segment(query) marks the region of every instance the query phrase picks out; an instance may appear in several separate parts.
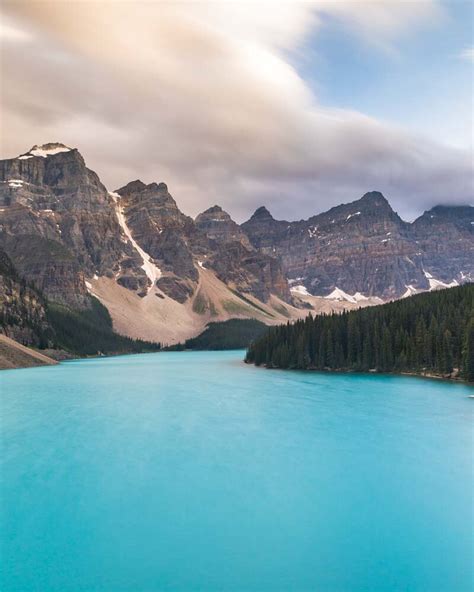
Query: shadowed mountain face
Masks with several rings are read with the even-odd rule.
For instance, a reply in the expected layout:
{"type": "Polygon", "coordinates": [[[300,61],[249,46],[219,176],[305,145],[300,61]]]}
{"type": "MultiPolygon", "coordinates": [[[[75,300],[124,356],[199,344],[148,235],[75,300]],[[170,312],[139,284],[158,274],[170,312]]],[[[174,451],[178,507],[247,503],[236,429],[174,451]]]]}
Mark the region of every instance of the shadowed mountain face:
{"type": "Polygon", "coordinates": [[[474,280],[474,207],[435,207],[411,224],[404,222],[392,209],[382,193],[371,191],[355,202],[338,206],[305,221],[291,222],[274,220],[266,208],[259,208],[242,227],[254,246],[264,252],[279,255],[291,284],[304,286],[309,293],[326,296],[337,288],[349,294],[361,293],[367,296],[377,296],[385,299],[396,298],[407,293],[474,280]]]}
{"type": "MultiPolygon", "coordinates": [[[[248,295],[266,304],[274,296],[288,303],[296,303],[301,292],[335,298],[373,296],[389,299],[412,293],[474,280],[474,207],[435,207],[411,224],[404,222],[392,209],[381,193],[371,192],[354,202],[341,205],[305,221],[289,222],[275,220],[266,208],[259,208],[249,220],[240,226],[217,205],[206,210],[194,220],[181,212],[165,184],[133,181],[114,192],[108,192],[96,174],[87,168],[79,152],[62,144],[44,144],[16,158],[0,161],[0,244],[20,277],[36,285],[49,300],[77,309],[90,307],[91,283],[103,279],[110,290],[112,286],[125,288],[121,297],[147,300],[150,295],[199,309],[194,300],[201,291],[203,277],[207,278],[207,291],[211,276],[223,282],[230,295],[224,296],[226,310],[236,309],[228,300],[233,295],[248,295]]],[[[174,320],[163,313],[170,324],[174,320]]]]}

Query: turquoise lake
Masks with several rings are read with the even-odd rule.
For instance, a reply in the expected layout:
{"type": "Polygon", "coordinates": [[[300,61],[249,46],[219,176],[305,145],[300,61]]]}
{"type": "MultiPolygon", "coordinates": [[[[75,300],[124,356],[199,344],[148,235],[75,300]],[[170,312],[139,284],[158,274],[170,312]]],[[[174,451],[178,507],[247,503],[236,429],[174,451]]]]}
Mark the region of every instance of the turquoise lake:
{"type": "Polygon", "coordinates": [[[473,429],[474,389],[464,385],[406,377],[270,371],[243,365],[243,351],[223,352],[164,353],[73,361],[53,367],[8,371],[0,373],[1,417],[1,591],[32,591],[244,591],[469,591],[473,584],[473,429]]]}

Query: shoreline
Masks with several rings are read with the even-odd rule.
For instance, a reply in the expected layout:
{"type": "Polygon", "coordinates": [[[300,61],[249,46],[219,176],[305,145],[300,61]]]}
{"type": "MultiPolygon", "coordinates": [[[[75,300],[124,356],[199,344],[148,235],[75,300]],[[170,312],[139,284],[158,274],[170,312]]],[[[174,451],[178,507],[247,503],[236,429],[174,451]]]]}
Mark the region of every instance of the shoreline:
{"type": "Polygon", "coordinates": [[[268,370],[293,371],[300,372],[313,372],[327,374],[342,374],[349,375],[353,374],[357,375],[382,376],[404,376],[416,378],[434,380],[447,382],[453,384],[459,384],[474,387],[474,382],[467,381],[458,376],[454,377],[432,374],[434,373],[419,373],[412,371],[408,371],[392,372],[388,371],[384,372],[372,371],[359,371],[339,369],[338,370],[306,368],[289,368],[271,367],[264,365],[257,365],[252,362],[248,362],[244,360],[245,364],[253,366],[257,368],[268,370]]]}
{"type": "MultiPolygon", "coordinates": [[[[474,387],[474,382],[469,382],[458,376],[445,376],[432,373],[418,373],[413,371],[389,372],[380,372],[372,370],[366,371],[317,369],[311,368],[287,368],[271,367],[264,365],[257,365],[252,362],[247,362],[245,358],[240,361],[246,365],[253,366],[260,369],[271,370],[306,372],[313,372],[328,374],[362,375],[403,376],[424,379],[434,380],[474,387]]],[[[20,347],[27,349],[40,357],[51,359],[50,363],[46,362],[42,364],[33,364],[29,366],[0,367],[0,371],[9,370],[20,370],[35,367],[46,367],[52,365],[59,365],[63,362],[101,358],[107,358],[134,355],[140,355],[154,353],[187,353],[207,351],[214,351],[218,352],[229,351],[245,351],[244,348],[218,349],[219,350],[209,349],[190,349],[180,350],[164,349],[153,352],[148,351],[138,352],[121,352],[106,354],[99,354],[83,356],[68,354],[62,357],[55,358],[47,356],[39,351],[25,346],[20,347]]]]}

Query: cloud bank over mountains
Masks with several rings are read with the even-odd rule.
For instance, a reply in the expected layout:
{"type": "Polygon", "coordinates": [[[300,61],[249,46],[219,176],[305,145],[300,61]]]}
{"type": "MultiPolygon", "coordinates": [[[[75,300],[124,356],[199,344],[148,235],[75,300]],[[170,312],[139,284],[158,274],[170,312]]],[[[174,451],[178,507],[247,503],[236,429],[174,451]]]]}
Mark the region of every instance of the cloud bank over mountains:
{"type": "Polygon", "coordinates": [[[90,167],[96,170],[111,190],[133,179],[166,181],[183,210],[193,215],[217,202],[240,221],[265,202],[276,216],[291,219],[306,217],[344,201],[352,201],[373,188],[383,191],[403,216],[409,218],[437,203],[469,203],[472,199],[472,151],[455,149],[413,134],[404,129],[354,111],[323,105],[293,65],[293,56],[305,52],[305,41],[333,19],[377,51],[396,51],[399,39],[444,18],[440,5],[433,0],[414,2],[357,1],[269,2],[252,3],[240,2],[42,2],[4,2],[1,34],[2,74],[2,157],[12,157],[40,142],[59,141],[79,148],[90,167]]]}

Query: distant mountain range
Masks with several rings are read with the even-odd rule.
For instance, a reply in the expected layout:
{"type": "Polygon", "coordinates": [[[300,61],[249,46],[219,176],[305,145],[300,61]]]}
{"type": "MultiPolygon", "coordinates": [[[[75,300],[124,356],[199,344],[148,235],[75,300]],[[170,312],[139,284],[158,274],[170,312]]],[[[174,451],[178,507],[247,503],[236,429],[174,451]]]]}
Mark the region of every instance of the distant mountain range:
{"type": "MultiPolygon", "coordinates": [[[[247,222],[239,225],[216,204],[193,219],[181,212],[164,182],[147,184],[137,180],[111,192],[106,189],[96,173],[87,168],[79,151],[57,143],[36,146],[18,157],[0,161],[0,247],[9,265],[9,286],[15,277],[29,284],[49,302],[63,305],[72,310],[88,310],[93,295],[108,308],[116,330],[127,336],[171,344],[195,336],[210,322],[238,318],[255,318],[271,325],[303,316],[310,310],[328,312],[342,308],[356,308],[425,291],[471,282],[474,278],[474,208],[470,206],[453,207],[437,206],[410,223],[403,221],[380,192],[370,192],[352,203],[344,204],[305,220],[293,222],[275,220],[266,208],[260,207],[247,222]]],[[[0,303],[7,315],[11,300],[3,289],[0,303]]],[[[35,313],[41,319],[43,304],[36,303],[35,313]]]]}

